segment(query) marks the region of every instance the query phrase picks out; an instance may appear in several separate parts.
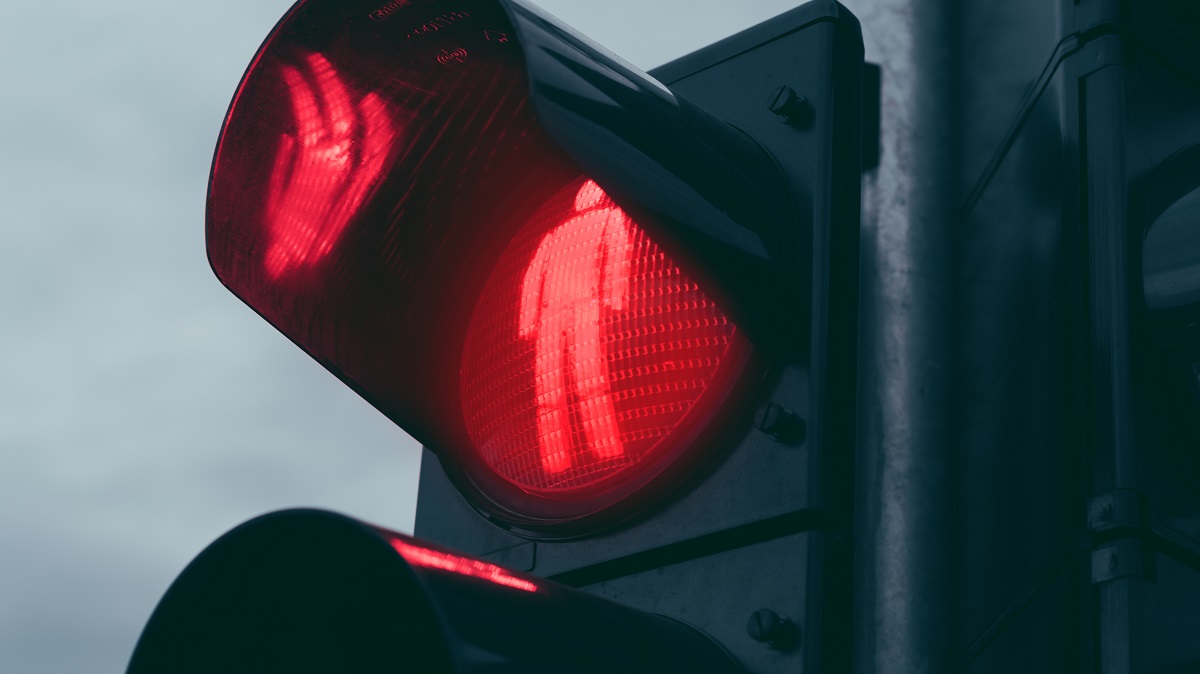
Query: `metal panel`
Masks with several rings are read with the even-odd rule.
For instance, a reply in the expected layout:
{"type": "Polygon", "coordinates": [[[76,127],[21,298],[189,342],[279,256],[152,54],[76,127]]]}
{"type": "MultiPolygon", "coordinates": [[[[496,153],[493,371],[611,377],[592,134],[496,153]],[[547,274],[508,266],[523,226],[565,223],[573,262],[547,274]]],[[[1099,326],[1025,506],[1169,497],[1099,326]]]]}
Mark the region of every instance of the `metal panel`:
{"type": "Polygon", "coordinates": [[[793,536],[588,586],[584,589],[627,605],[651,612],[674,616],[691,624],[723,644],[751,672],[829,672],[820,666],[820,624],[804,621],[807,596],[805,559],[810,558],[809,549],[814,543],[820,544],[821,534],[798,534],[793,536]],[[778,650],[754,640],[748,633],[747,624],[754,612],[765,608],[796,623],[800,634],[799,647],[778,650]],[[784,592],[770,579],[782,575],[797,580],[784,592]],[[702,597],[680,588],[705,588],[702,597]],[[673,578],[669,586],[663,587],[663,577],[673,578]]]}
{"type": "Polygon", "coordinates": [[[1025,630],[1024,623],[1049,620],[1037,611],[1058,610],[1054,622],[1066,624],[1073,619],[1062,603],[1034,608],[1030,603],[1074,556],[1065,546],[1084,531],[1082,444],[1073,432],[1071,399],[1075,396],[1071,321],[1072,285],[1068,282],[1067,261],[1074,242],[1063,220],[1071,184],[1063,121],[1064,78],[1058,62],[1049,62],[1050,79],[1028,83],[1037,87],[993,170],[968,205],[961,228],[962,251],[955,277],[962,309],[956,329],[959,393],[954,410],[956,449],[951,462],[954,544],[952,549],[956,651],[963,655],[1000,647],[1005,629],[1025,630]]]}

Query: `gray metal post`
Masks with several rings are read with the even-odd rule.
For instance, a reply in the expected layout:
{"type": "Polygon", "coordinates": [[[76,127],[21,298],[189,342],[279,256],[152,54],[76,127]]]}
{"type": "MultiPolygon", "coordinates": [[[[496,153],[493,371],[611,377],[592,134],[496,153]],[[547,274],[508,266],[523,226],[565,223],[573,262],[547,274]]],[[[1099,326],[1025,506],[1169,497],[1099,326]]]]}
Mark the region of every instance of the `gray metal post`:
{"type": "Polygon", "coordinates": [[[948,671],[950,664],[944,580],[947,539],[946,459],[952,439],[953,376],[955,211],[960,193],[958,151],[958,3],[941,0],[862,0],[846,4],[863,22],[867,59],[882,66],[881,166],[864,176],[857,460],[854,672],[916,674],[948,671]]]}

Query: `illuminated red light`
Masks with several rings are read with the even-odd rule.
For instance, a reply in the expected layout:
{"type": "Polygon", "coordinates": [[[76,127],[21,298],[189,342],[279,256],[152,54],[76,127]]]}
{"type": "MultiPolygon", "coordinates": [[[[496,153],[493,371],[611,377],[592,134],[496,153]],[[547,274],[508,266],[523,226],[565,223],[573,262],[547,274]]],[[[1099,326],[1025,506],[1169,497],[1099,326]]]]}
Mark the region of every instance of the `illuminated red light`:
{"type": "Polygon", "coordinates": [[[485,464],[522,490],[546,494],[591,487],[627,472],[665,450],[663,441],[675,431],[715,377],[736,330],[721,311],[593,180],[579,179],[559,192],[537,211],[505,251],[476,308],[468,334],[461,380],[466,427],[485,464]]]}
{"type": "Polygon", "coordinates": [[[206,225],[210,262],[221,281],[277,328],[439,455],[448,475],[472,503],[503,520],[537,529],[588,519],[654,482],[667,486],[697,472],[680,459],[697,457],[706,421],[724,408],[749,361],[751,347],[709,297],[541,128],[529,95],[524,53],[503,5],[487,0],[465,0],[453,29],[413,35],[413,25],[395,20],[409,5],[396,4],[387,21],[347,20],[348,15],[367,17],[377,4],[300,1],[263,46],[234,97],[214,160],[206,225]]]}
{"type": "Polygon", "coordinates": [[[587,448],[601,459],[613,459],[625,453],[617,422],[607,368],[607,345],[601,333],[601,310],[622,311],[626,303],[631,265],[633,223],[626,215],[608,200],[599,186],[589,179],[577,192],[573,214],[543,237],[522,281],[518,335],[534,342],[536,351],[534,373],[537,424],[542,466],[547,473],[561,473],[571,467],[571,429],[568,398],[572,391],[580,402],[579,413],[587,448]]]}
{"type": "Polygon", "coordinates": [[[420,567],[440,570],[480,579],[503,586],[528,592],[535,592],[539,589],[535,583],[515,576],[501,567],[481,561],[427,548],[410,543],[398,538],[392,538],[391,546],[411,565],[420,567]]]}
{"type": "Polygon", "coordinates": [[[268,186],[266,213],[270,242],[263,262],[269,275],[275,279],[295,267],[313,264],[326,257],[383,172],[388,150],[399,133],[382,100],[372,92],[355,101],[331,63],[319,53],[308,54],[303,70],[289,65],[279,71],[290,95],[296,133],[282,135],[268,186]]]}

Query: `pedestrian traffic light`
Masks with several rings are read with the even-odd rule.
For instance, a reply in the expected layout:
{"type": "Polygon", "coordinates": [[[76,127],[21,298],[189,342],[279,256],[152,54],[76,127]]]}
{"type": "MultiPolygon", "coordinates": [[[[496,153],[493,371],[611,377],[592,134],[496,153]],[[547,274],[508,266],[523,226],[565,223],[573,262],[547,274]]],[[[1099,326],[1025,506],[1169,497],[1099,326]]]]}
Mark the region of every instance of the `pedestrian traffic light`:
{"type": "MultiPolygon", "coordinates": [[[[379,574],[395,576],[388,612],[430,594],[441,623],[429,628],[429,603],[380,624],[419,620],[411,634],[460,633],[458,611],[494,613],[493,593],[531,609],[504,630],[541,630],[548,620],[586,625],[624,619],[686,637],[634,642],[604,626],[579,649],[562,644],[555,671],[663,671],[663,652],[681,666],[692,631],[537,580],[546,577],[602,595],[621,594],[606,584],[658,569],[661,581],[623,602],[698,626],[752,672],[833,664],[848,627],[843,596],[851,558],[843,541],[852,487],[856,289],[863,46],[856,19],[834,1],[814,1],[647,75],[522,0],[300,1],[284,16],[256,55],[234,96],[213,160],[206,227],[210,263],[221,282],[280,331],[426,446],[417,531],[481,560],[322,515],[282,515],[240,528],[199,557],[166,596],[140,642],[130,671],[150,671],[151,652],[186,660],[175,639],[225,643],[238,652],[260,643],[195,625],[222,622],[231,604],[207,594],[229,574],[255,587],[294,559],[312,557],[312,543],[296,556],[267,551],[303,538],[302,527],[349,530],[358,542],[320,544],[319,564],[279,572],[318,583],[350,573],[356,554],[374,555],[393,542],[379,574]],[[444,572],[494,582],[444,600],[427,576],[444,572]],[[720,576],[720,592],[704,586],[720,576]]],[[[514,671],[533,671],[544,655],[442,637],[459,672],[482,650],[498,656],[514,671]]],[[[294,601],[274,585],[260,594],[263,612],[233,631],[271,622],[320,642],[312,623],[277,622],[271,614],[294,601]]],[[[726,671],[725,656],[705,645],[698,671],[726,671]]],[[[342,625],[330,653],[360,648],[342,625]]],[[[339,615],[357,612],[354,602],[328,609],[339,615]]]]}

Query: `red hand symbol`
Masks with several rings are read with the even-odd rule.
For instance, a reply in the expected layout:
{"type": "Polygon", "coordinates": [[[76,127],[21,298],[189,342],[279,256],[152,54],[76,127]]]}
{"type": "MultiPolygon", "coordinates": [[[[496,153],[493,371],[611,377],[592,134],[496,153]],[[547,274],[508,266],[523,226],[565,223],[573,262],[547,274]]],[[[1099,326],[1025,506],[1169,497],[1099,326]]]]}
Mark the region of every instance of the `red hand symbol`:
{"type": "Polygon", "coordinates": [[[286,134],[282,138],[269,186],[267,214],[271,240],[265,259],[266,271],[274,279],[295,267],[314,264],[330,252],[347,225],[375,186],[382,172],[397,129],[382,100],[375,93],[367,93],[355,106],[345,84],[330,62],[322,55],[313,53],[307,58],[308,78],[295,67],[285,66],[281,73],[292,97],[292,109],[297,128],[296,135],[286,134]]]}

